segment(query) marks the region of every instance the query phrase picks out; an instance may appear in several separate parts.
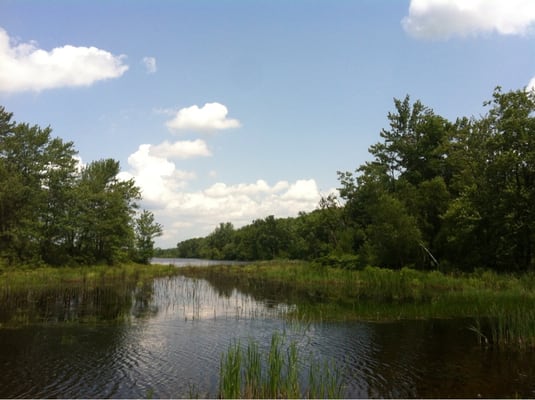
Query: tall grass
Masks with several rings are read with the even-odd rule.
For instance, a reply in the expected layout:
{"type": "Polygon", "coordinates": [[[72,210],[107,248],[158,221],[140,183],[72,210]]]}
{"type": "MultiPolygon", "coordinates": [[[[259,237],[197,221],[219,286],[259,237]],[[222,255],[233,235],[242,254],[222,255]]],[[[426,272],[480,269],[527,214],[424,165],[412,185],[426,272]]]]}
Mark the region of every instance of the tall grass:
{"type": "Polygon", "coordinates": [[[315,398],[342,398],[342,389],[341,376],[337,367],[333,364],[321,364],[311,361],[307,376],[303,367],[304,362],[300,356],[297,343],[293,341],[287,345],[283,336],[276,332],[272,335],[270,347],[268,353],[261,353],[257,343],[250,339],[245,352],[239,342],[232,343],[227,351],[221,357],[219,394],[220,398],[300,398],[304,397],[315,398]],[[306,385],[301,385],[304,380],[306,385]]]}
{"type": "Polygon", "coordinates": [[[496,305],[490,308],[488,316],[480,317],[475,318],[474,324],[468,328],[476,333],[478,342],[482,345],[500,348],[515,348],[523,350],[535,349],[535,310],[521,307],[514,308],[501,305],[496,305]]]}
{"type": "Polygon", "coordinates": [[[126,280],[139,282],[152,279],[156,277],[175,275],[178,273],[177,268],[169,265],[151,265],[129,264],[120,264],[122,265],[109,266],[105,265],[73,267],[40,267],[33,269],[7,268],[0,271],[0,292],[35,287],[54,286],[83,283],[87,285],[100,285],[104,282],[110,282],[120,280],[126,280]]]}
{"type": "MultiPolygon", "coordinates": [[[[120,320],[127,317],[135,300],[135,306],[142,305],[144,299],[151,295],[151,282],[154,277],[175,274],[176,268],[166,266],[149,266],[133,264],[114,266],[77,267],[73,268],[65,267],[59,268],[43,267],[32,269],[6,269],[0,272],[0,326],[8,325],[17,326],[33,323],[68,322],[74,321],[93,322],[100,320],[120,320]]],[[[137,307],[142,311],[142,307],[137,307]]]]}
{"type": "Polygon", "coordinates": [[[529,273],[521,275],[503,274],[485,270],[477,270],[473,273],[445,273],[438,271],[420,271],[407,268],[392,270],[370,267],[359,270],[345,270],[301,262],[272,262],[238,266],[212,267],[198,269],[181,269],[178,273],[207,279],[216,287],[220,281],[229,281],[242,292],[250,294],[258,299],[267,299],[296,305],[286,316],[298,319],[305,317],[309,320],[382,320],[432,318],[478,318],[488,341],[510,345],[532,346],[535,341],[535,274],[529,273]]]}

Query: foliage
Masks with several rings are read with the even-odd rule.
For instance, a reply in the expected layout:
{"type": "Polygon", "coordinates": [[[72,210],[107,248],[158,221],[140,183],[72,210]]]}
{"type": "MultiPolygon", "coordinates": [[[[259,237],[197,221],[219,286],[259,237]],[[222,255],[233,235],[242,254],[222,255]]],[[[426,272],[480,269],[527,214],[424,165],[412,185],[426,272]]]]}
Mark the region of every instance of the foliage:
{"type": "Polygon", "coordinates": [[[246,260],[297,259],[319,260],[329,263],[341,257],[355,257],[354,269],[372,265],[397,269],[407,266],[423,269],[436,268],[447,270],[453,267],[466,271],[481,267],[502,271],[533,271],[535,264],[535,91],[516,90],[504,94],[498,86],[494,92],[491,100],[484,103],[488,113],[477,118],[460,117],[454,122],[447,120],[419,101],[412,103],[408,95],[402,100],[394,99],[395,111],[388,113],[389,127],[380,132],[381,141],[369,147],[373,159],[351,172],[338,172],[340,184],[339,199],[332,195],[321,200],[316,210],[291,218],[278,219],[270,216],[238,229],[229,224],[222,224],[209,236],[179,243],[178,248],[181,257],[209,257],[246,260]]]}
{"type": "Polygon", "coordinates": [[[136,238],[137,260],[147,265],[154,254],[154,238],[162,235],[163,231],[163,226],[155,221],[153,213],[144,209],[135,221],[135,234],[136,238]]]}
{"type": "Polygon", "coordinates": [[[161,227],[150,219],[151,214],[143,212],[137,221],[137,232],[134,231],[137,202],[142,197],[133,180],[122,180],[118,178],[120,167],[117,161],[109,159],[95,161],[80,167],[73,144],[51,136],[51,129],[14,122],[11,114],[0,106],[0,265],[33,265],[46,264],[53,265],[106,263],[111,264],[128,260],[137,252],[137,259],[145,261],[152,251],[152,239],[161,227]]]}
{"type": "MultiPolygon", "coordinates": [[[[482,267],[504,272],[533,271],[535,263],[535,91],[518,90],[505,93],[498,86],[489,101],[485,101],[486,114],[470,118],[463,116],[451,122],[417,100],[411,104],[410,96],[394,100],[394,110],[388,113],[388,126],[379,133],[381,140],[369,148],[372,159],[352,171],[338,172],[340,184],[338,197],[332,194],[321,199],[316,210],[300,213],[296,218],[277,218],[272,215],[254,220],[251,224],[238,228],[229,222],[220,223],[208,237],[191,239],[178,243],[176,249],[160,250],[155,254],[172,256],[229,260],[262,260],[285,259],[318,260],[356,269],[369,265],[399,269],[408,266],[418,269],[429,269],[470,271],[482,267]]],[[[154,238],[161,234],[161,227],[148,211],[136,212],[141,193],[132,180],[118,180],[119,164],[113,160],[99,160],[79,169],[73,144],[51,136],[51,129],[14,122],[11,114],[0,107],[0,265],[92,263],[105,262],[111,264],[129,259],[146,262],[154,255],[154,238]]]]}

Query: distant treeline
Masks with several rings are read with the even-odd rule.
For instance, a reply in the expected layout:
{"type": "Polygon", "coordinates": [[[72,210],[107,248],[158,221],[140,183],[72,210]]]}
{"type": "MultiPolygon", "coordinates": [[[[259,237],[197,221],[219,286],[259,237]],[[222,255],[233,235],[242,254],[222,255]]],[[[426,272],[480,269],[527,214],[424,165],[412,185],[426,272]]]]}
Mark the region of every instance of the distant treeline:
{"type": "Polygon", "coordinates": [[[294,218],[277,218],[270,216],[238,229],[230,223],[222,223],[207,237],[188,240],[178,243],[177,248],[160,251],[160,255],[222,259],[251,260],[280,258],[314,259],[356,268],[368,265],[396,268],[407,266],[418,268],[454,268],[468,270],[480,267],[510,272],[532,270],[535,264],[535,93],[518,90],[505,93],[498,86],[490,101],[484,102],[487,114],[477,117],[461,117],[452,122],[417,101],[411,104],[409,96],[394,100],[395,110],[388,114],[389,127],[380,132],[381,140],[369,149],[373,159],[351,172],[338,172],[340,199],[332,196],[322,199],[317,209],[294,218]]]}
{"type": "Polygon", "coordinates": [[[153,238],[161,234],[161,225],[155,222],[152,212],[138,210],[137,202],[142,197],[133,180],[124,181],[117,178],[120,171],[119,163],[111,159],[100,160],[80,167],[73,144],[51,136],[51,129],[12,121],[12,115],[0,106],[0,266],[49,264],[53,265],[111,263],[130,260],[147,263],[153,252],[153,238]]]}

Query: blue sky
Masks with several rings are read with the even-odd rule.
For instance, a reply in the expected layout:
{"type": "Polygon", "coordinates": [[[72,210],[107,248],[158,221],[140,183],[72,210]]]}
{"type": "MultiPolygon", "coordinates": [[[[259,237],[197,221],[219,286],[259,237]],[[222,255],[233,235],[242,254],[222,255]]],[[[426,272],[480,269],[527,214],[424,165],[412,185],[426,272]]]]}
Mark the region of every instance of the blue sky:
{"type": "Polygon", "coordinates": [[[338,186],[336,171],[353,170],[369,159],[368,147],[379,140],[379,131],[387,126],[387,113],[393,109],[393,99],[411,95],[447,118],[483,114],[482,104],[498,84],[506,90],[535,86],[535,3],[531,0],[388,0],[154,1],[4,1],[0,2],[0,103],[20,121],[52,127],[54,135],[74,142],[83,163],[110,157],[121,161],[121,178],[134,178],[145,194],[141,206],[154,212],[165,232],[156,245],[169,248],[181,240],[210,233],[220,222],[232,221],[237,227],[268,215],[283,217],[314,209],[320,198],[338,186]]]}

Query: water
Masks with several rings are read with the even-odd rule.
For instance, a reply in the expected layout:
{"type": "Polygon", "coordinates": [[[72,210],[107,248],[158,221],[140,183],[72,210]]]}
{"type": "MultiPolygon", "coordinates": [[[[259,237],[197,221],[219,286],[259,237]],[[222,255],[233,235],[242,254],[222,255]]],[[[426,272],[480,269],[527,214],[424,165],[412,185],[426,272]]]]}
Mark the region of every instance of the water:
{"type": "Polygon", "coordinates": [[[193,266],[200,266],[223,265],[231,265],[246,264],[246,262],[237,261],[219,260],[196,259],[194,258],[152,258],[151,261],[152,264],[161,264],[166,265],[170,264],[178,267],[193,266]]]}
{"type": "MultiPolygon", "coordinates": [[[[33,294],[34,303],[41,304],[18,326],[0,328],[0,398],[21,397],[121,398],[174,397],[217,397],[220,356],[236,338],[245,344],[252,337],[266,350],[273,331],[286,332],[288,340],[295,340],[307,360],[334,360],[343,374],[345,397],[358,397],[531,397],[535,396],[535,354],[509,351],[485,350],[477,345],[474,334],[467,329],[470,321],[458,320],[407,321],[388,323],[371,323],[359,322],[303,324],[284,320],[279,316],[293,307],[267,299],[264,292],[260,300],[252,294],[245,294],[228,285],[216,288],[206,281],[179,277],[157,279],[148,287],[125,287],[83,295],[61,289],[61,294],[33,294]],[[88,310],[102,314],[107,301],[111,301],[114,311],[87,320],[88,310]],[[37,318],[37,313],[48,312],[47,318],[37,318]]],[[[0,316],[14,316],[4,312],[0,316]]],[[[19,308],[24,306],[17,299],[19,308]]]]}

